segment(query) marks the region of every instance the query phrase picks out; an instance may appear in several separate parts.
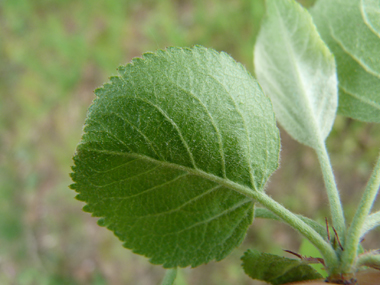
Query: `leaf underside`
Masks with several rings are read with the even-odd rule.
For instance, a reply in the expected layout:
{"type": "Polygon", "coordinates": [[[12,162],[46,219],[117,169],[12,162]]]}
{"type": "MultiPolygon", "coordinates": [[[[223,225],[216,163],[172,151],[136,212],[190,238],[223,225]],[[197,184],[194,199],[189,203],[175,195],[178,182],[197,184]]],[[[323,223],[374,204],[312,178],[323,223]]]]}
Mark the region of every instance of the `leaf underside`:
{"type": "Polygon", "coordinates": [[[252,278],[270,283],[273,285],[278,285],[293,282],[307,280],[319,279],[323,277],[313,268],[304,262],[299,260],[291,259],[271,254],[263,253],[256,250],[247,250],[242,258],[243,264],[243,268],[246,274],[252,278]]]}
{"type": "Polygon", "coordinates": [[[277,119],[284,128],[292,137],[300,142],[316,149],[320,147],[330,132],[335,118],[338,100],[337,95],[337,83],[335,63],[333,56],[321,39],[308,12],[293,0],[267,0],[267,9],[254,50],[255,71],[258,80],[264,91],[272,100],[277,119]]]}
{"type": "Polygon", "coordinates": [[[380,123],[380,7],[380,3],[376,0],[319,0],[311,11],[314,20],[323,39],[334,54],[336,59],[337,65],[339,84],[339,107],[338,112],[343,115],[363,121],[380,123]]]}
{"type": "Polygon", "coordinates": [[[256,82],[243,67],[226,54],[197,46],[193,48],[171,48],[147,54],[118,69],[119,76],[111,77],[111,81],[95,91],[97,97],[89,109],[81,142],[77,147],[72,176],[74,183],[71,187],[78,192],[77,199],[88,203],[83,209],[102,219],[97,223],[113,231],[128,249],[146,256],[155,264],[163,264],[165,268],[195,266],[214,260],[221,260],[242,242],[248,227],[253,219],[253,200],[225,185],[235,183],[253,191],[262,191],[267,179],[278,166],[279,148],[279,136],[270,100],[264,95],[256,82]]]}

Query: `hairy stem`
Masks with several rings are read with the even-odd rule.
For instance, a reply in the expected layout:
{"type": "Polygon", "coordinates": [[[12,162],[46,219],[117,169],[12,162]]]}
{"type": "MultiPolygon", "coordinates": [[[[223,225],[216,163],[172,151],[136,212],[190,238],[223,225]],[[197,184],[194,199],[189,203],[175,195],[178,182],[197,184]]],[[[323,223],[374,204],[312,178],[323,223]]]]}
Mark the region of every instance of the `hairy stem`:
{"type": "Polygon", "coordinates": [[[316,150],[322,171],[326,189],[329,202],[332,221],[333,225],[337,232],[340,238],[341,243],[344,245],[345,241],[344,240],[346,227],[345,226],[345,220],[342,205],[340,199],[339,192],[336,185],[335,180],[328,153],[324,143],[320,148],[316,150]]]}
{"type": "MultiPolygon", "coordinates": [[[[327,239],[327,233],[326,228],[317,222],[311,219],[298,214],[296,214],[300,219],[316,231],[319,235],[325,239],[327,239]]],[[[265,208],[261,208],[255,207],[255,218],[260,218],[269,219],[282,222],[281,218],[279,217],[269,210],[265,208]]]]}
{"type": "Polygon", "coordinates": [[[328,270],[332,271],[328,273],[334,273],[334,270],[336,270],[338,265],[338,258],[334,250],[329,243],[328,243],[312,228],[296,215],[291,212],[270,197],[264,193],[255,191],[252,196],[257,201],[266,208],[273,212],[275,214],[283,221],[291,226],[309,240],[312,244],[318,248],[325,260],[328,270]]]}
{"type": "Polygon", "coordinates": [[[368,232],[375,228],[376,227],[380,226],[380,211],[378,211],[376,212],[371,214],[367,217],[362,229],[361,236],[361,238],[368,232]]]}
{"type": "Polygon", "coordinates": [[[365,226],[366,218],[367,218],[378,193],[380,185],[380,154],[374,168],[363,195],[350,227],[347,233],[346,240],[345,250],[342,257],[343,263],[342,268],[345,272],[349,272],[355,260],[359,243],[363,228],[365,226]]]}
{"type": "Polygon", "coordinates": [[[162,285],[172,285],[174,282],[176,278],[177,272],[177,268],[170,268],[172,269],[167,269],[163,280],[161,284],[162,285]]]}
{"type": "Polygon", "coordinates": [[[364,266],[369,266],[374,268],[378,268],[380,271],[380,253],[377,249],[376,251],[371,251],[367,253],[360,255],[357,260],[356,265],[357,267],[364,266]]]}

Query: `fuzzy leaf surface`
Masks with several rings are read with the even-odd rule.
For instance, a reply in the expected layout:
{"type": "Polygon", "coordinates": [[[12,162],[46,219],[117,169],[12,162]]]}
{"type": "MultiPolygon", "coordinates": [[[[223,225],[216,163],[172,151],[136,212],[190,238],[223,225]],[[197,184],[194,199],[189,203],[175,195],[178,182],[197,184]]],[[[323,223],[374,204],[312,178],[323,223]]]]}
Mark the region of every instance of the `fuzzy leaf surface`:
{"type": "Polygon", "coordinates": [[[343,115],[366,122],[380,122],[380,35],[379,31],[380,23],[380,2],[373,0],[339,0],[335,1],[323,0],[319,0],[311,10],[311,14],[321,36],[333,53],[336,59],[339,83],[339,107],[338,112],[343,115]]]}
{"type": "Polygon", "coordinates": [[[271,102],[263,93],[256,81],[250,76],[242,65],[237,63],[227,54],[197,46],[193,48],[172,48],[147,54],[118,69],[119,75],[111,78],[110,82],[95,91],[97,97],[89,109],[81,142],[77,147],[72,176],[74,183],[71,187],[79,193],[77,198],[87,203],[84,209],[100,219],[99,224],[113,231],[126,247],[149,258],[153,264],[163,264],[165,268],[195,266],[214,260],[221,260],[242,242],[248,227],[252,223],[254,202],[247,193],[251,191],[262,191],[268,178],[278,165],[280,143],[271,102]]]}
{"type": "Polygon", "coordinates": [[[278,1],[274,0],[267,0],[267,11],[255,47],[254,55],[255,61],[255,70],[258,80],[264,91],[272,100],[278,121],[292,137],[302,143],[314,148],[318,148],[324,142],[330,131],[335,118],[337,106],[337,82],[334,58],[319,36],[317,31],[308,12],[293,0],[278,1]]]}
{"type": "Polygon", "coordinates": [[[255,279],[267,282],[273,285],[279,285],[292,282],[296,282],[306,280],[310,280],[322,278],[322,276],[313,268],[304,262],[299,260],[291,259],[271,254],[263,253],[256,250],[247,250],[242,258],[244,272],[253,279],[255,279]]]}

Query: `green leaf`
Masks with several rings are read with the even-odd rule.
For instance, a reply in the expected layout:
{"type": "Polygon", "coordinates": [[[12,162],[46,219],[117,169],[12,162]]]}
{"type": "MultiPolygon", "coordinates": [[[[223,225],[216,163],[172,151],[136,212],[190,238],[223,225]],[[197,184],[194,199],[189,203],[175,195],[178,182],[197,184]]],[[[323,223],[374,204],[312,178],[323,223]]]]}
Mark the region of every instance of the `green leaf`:
{"type": "Polygon", "coordinates": [[[253,279],[257,279],[263,281],[268,282],[274,285],[278,285],[293,282],[308,280],[318,279],[323,277],[316,270],[304,262],[299,260],[286,258],[275,255],[260,252],[256,250],[247,250],[242,258],[244,272],[253,279]]]}
{"type": "Polygon", "coordinates": [[[335,55],[337,65],[339,84],[339,107],[338,112],[343,115],[356,119],[368,122],[380,122],[380,59],[379,55],[380,45],[380,37],[379,30],[380,22],[378,1],[366,0],[338,0],[334,1],[326,0],[319,0],[311,11],[314,20],[323,39],[335,55]]]}
{"type": "Polygon", "coordinates": [[[334,58],[319,36],[317,31],[308,12],[293,0],[278,1],[274,0],[267,0],[267,13],[262,25],[255,47],[255,70],[258,80],[264,91],[272,100],[278,121],[292,137],[300,142],[316,149],[321,146],[331,130],[335,117],[337,105],[337,82],[334,58]]]}
{"type": "Polygon", "coordinates": [[[265,183],[278,164],[280,142],[271,103],[242,65],[237,63],[227,54],[197,46],[193,48],[171,48],[147,54],[118,69],[119,75],[111,78],[111,82],[96,90],[97,97],[89,109],[82,139],[75,156],[72,177],[75,183],[71,186],[80,194],[76,198],[87,203],[84,209],[100,219],[99,224],[113,231],[123,243],[125,247],[148,257],[153,264],[162,264],[168,268],[200,265],[214,259],[221,260],[242,242],[248,227],[253,221],[253,201],[249,192],[263,191],[265,183]]]}

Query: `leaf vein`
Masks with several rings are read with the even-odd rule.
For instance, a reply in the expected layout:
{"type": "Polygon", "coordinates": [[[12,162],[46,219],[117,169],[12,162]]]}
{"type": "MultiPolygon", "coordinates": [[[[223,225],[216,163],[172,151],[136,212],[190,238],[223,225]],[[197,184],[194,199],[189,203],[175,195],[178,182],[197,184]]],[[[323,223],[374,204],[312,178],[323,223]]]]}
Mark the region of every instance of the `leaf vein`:
{"type": "Polygon", "coordinates": [[[370,105],[375,108],[379,110],[380,110],[380,103],[378,103],[376,102],[361,96],[360,96],[348,91],[344,87],[340,86],[339,86],[344,92],[358,100],[369,105],[370,105]]]}
{"type": "Polygon", "coordinates": [[[174,86],[179,88],[187,94],[188,94],[197,100],[204,109],[206,113],[210,119],[212,125],[218,137],[219,150],[220,156],[221,154],[223,177],[226,178],[225,156],[223,148],[222,137],[220,130],[210,112],[204,103],[193,93],[189,90],[187,90],[178,84],[178,85],[168,76],[166,75],[167,78],[174,86]]]}
{"type": "Polygon", "coordinates": [[[89,181],[89,183],[95,187],[100,188],[104,188],[112,185],[118,183],[126,181],[139,176],[147,174],[153,171],[158,168],[159,168],[159,165],[156,166],[152,168],[147,170],[148,171],[141,172],[135,175],[120,180],[114,181],[110,183],[102,185],[97,185],[89,181]]]}
{"type": "MultiPolygon", "coordinates": [[[[120,197],[113,197],[103,198],[103,200],[116,199],[126,200],[132,198],[145,194],[163,186],[168,185],[172,183],[185,176],[189,175],[189,173],[185,173],[180,175],[179,175],[176,177],[163,183],[157,184],[155,186],[148,188],[143,191],[139,192],[139,193],[128,196],[120,197]]],[[[123,181],[125,180],[120,180],[123,181]]],[[[116,181],[119,182],[121,181],[116,181]]]]}
{"type": "Polygon", "coordinates": [[[172,213],[176,212],[180,210],[187,205],[209,194],[217,189],[222,187],[222,185],[218,185],[214,187],[209,189],[206,191],[190,199],[176,208],[166,211],[158,213],[141,216],[138,217],[140,218],[152,217],[156,217],[158,216],[172,213]]]}
{"type": "Polygon", "coordinates": [[[231,212],[232,212],[245,204],[253,202],[252,201],[252,200],[248,198],[247,198],[235,204],[234,206],[227,209],[222,212],[221,212],[214,216],[202,221],[196,223],[178,231],[165,234],[165,236],[168,235],[178,234],[182,232],[186,231],[194,227],[201,226],[199,225],[205,224],[212,221],[224,216],[225,215],[231,212]]]}

